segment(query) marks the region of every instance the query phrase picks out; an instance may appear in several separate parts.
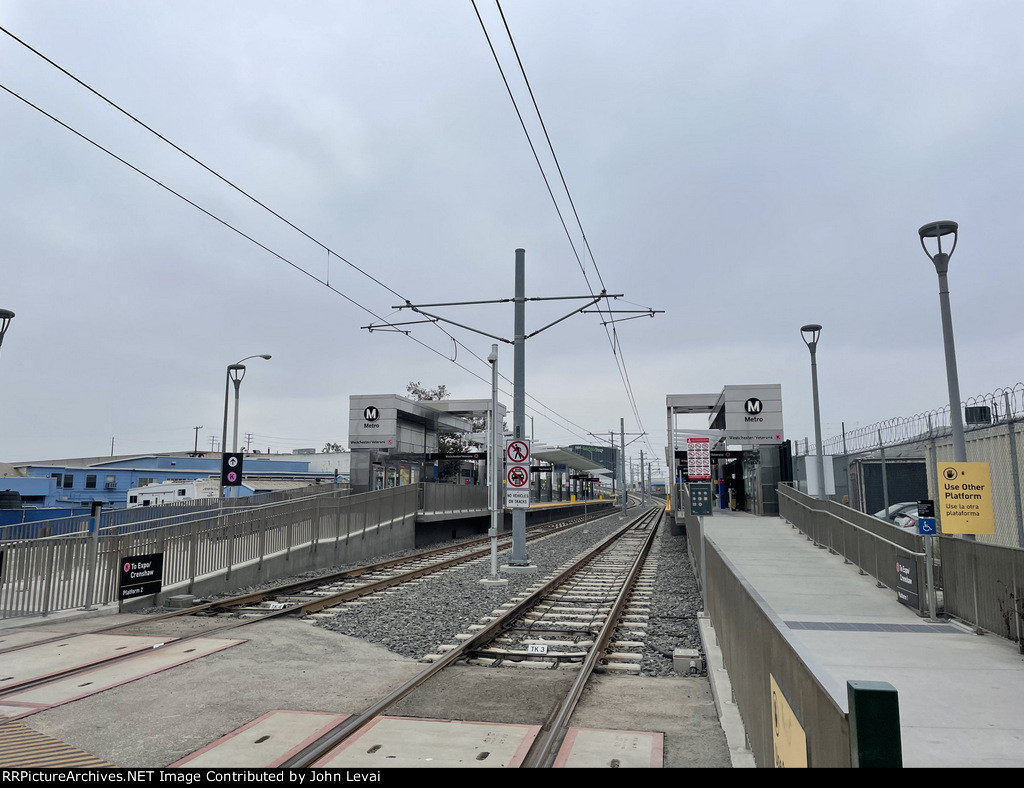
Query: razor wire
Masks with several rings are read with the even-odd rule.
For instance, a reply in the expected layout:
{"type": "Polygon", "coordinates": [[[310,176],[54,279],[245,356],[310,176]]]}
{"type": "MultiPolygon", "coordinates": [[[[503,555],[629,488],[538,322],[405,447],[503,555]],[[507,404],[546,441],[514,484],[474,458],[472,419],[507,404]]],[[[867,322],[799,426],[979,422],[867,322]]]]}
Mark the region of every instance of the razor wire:
{"type": "MultiPolygon", "coordinates": [[[[951,433],[950,408],[946,406],[905,417],[894,417],[847,431],[822,441],[823,455],[860,453],[877,449],[881,446],[890,446],[940,437],[951,433]]],[[[1024,416],[1024,382],[1019,382],[1011,387],[1001,387],[990,393],[970,397],[960,404],[962,408],[983,407],[989,408],[991,420],[978,424],[966,424],[964,429],[968,432],[1015,420],[1024,416]]],[[[817,454],[817,446],[806,440],[804,444],[807,454],[817,454]]]]}

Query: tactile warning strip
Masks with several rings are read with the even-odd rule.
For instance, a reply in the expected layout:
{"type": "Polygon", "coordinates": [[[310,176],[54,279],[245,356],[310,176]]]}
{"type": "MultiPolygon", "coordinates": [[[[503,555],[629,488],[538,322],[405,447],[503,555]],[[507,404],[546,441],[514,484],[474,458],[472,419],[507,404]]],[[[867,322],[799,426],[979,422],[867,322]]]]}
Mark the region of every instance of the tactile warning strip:
{"type": "Polygon", "coordinates": [[[963,631],[954,626],[946,624],[930,624],[926,623],[914,624],[868,623],[819,622],[786,621],[785,624],[792,629],[856,632],[920,633],[937,634],[962,634],[963,631]]]}
{"type": "Polygon", "coordinates": [[[37,732],[17,722],[7,722],[0,725],[0,767],[15,768],[114,768],[111,764],[53,738],[37,732]]]}

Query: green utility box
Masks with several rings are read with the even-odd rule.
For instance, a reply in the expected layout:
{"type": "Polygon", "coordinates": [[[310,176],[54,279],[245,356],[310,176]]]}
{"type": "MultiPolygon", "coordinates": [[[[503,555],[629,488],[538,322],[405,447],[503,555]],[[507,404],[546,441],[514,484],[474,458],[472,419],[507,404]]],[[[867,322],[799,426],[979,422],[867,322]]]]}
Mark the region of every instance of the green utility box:
{"type": "Polygon", "coordinates": [[[851,764],[852,768],[901,768],[903,764],[898,698],[897,690],[888,682],[848,681],[849,721],[851,764]]]}

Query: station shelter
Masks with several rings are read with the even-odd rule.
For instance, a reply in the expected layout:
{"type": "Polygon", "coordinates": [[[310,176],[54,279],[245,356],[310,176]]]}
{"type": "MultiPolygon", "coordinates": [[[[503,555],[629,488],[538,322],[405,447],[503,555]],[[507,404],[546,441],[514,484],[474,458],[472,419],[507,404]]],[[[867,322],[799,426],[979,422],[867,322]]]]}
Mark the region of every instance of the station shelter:
{"type": "MultiPolygon", "coordinates": [[[[439,481],[442,463],[457,463],[457,484],[485,484],[487,429],[491,399],[434,400],[416,401],[394,394],[350,395],[349,446],[351,453],[350,482],[353,493],[357,493],[426,481],[439,481]],[[468,451],[456,454],[441,451],[440,435],[456,435],[468,451]]],[[[506,409],[499,402],[497,418],[500,424],[506,409]]]]}
{"type": "Polygon", "coordinates": [[[601,463],[581,455],[567,447],[552,446],[544,443],[534,442],[531,453],[533,460],[531,467],[531,500],[538,503],[568,501],[595,500],[610,492],[604,475],[606,469],[601,463]]]}
{"type": "MultiPolygon", "coordinates": [[[[456,463],[458,468],[456,484],[487,485],[487,429],[491,399],[412,400],[396,394],[350,395],[349,444],[351,455],[349,478],[353,494],[425,481],[436,482],[442,479],[442,464],[456,463]],[[457,435],[470,450],[456,454],[442,452],[439,435],[457,435]]],[[[608,491],[598,472],[605,470],[600,464],[566,449],[537,442],[531,453],[531,500],[538,503],[547,502],[595,499],[608,491]]],[[[506,414],[505,406],[498,403],[497,423],[501,424],[506,414]]]]}
{"type": "Polygon", "coordinates": [[[682,486],[697,481],[712,484],[715,508],[746,511],[761,515],[778,515],[777,487],[780,481],[792,480],[788,441],[784,439],[781,385],[777,384],[726,385],[719,393],[666,395],[668,441],[666,450],[668,467],[674,469],[672,483],[666,485],[670,510],[681,518],[682,486]],[[706,415],[708,428],[678,426],[676,417],[683,415],[706,415]],[[709,467],[691,468],[691,453],[703,450],[710,452],[709,467]]]}

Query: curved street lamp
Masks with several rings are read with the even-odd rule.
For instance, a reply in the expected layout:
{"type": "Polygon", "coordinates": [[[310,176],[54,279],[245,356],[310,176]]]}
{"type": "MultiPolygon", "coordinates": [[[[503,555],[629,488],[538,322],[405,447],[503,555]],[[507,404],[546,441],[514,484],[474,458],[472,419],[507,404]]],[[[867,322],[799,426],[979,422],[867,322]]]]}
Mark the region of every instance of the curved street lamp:
{"type": "Polygon", "coordinates": [[[940,306],[949,397],[954,458],[954,462],[966,462],[966,448],[954,343],[947,272],[950,258],[955,248],[958,237],[958,223],[945,220],[929,223],[918,229],[922,247],[934,265],[939,281],[940,306]],[[925,238],[936,238],[937,251],[934,255],[929,251],[925,243],[925,238]],[[952,244],[948,252],[942,252],[942,239],[949,235],[953,235],[952,244]]]}
{"type": "Polygon", "coordinates": [[[816,362],[816,347],[822,327],[818,324],[807,324],[800,328],[802,338],[810,351],[812,380],[813,409],[817,456],[816,461],[819,485],[819,497],[823,500],[827,499],[824,470],[824,460],[822,452],[821,424],[820,419],[816,362]]]}
{"type": "Polygon", "coordinates": [[[3,338],[12,320],[16,316],[13,311],[5,309],[0,309],[0,345],[2,345],[3,338]]]}
{"type": "MultiPolygon", "coordinates": [[[[245,373],[246,368],[242,362],[254,358],[261,358],[267,361],[272,357],[268,354],[259,354],[246,357],[235,363],[228,366],[226,374],[224,404],[223,426],[221,448],[222,456],[226,451],[227,428],[229,393],[230,383],[234,383],[235,397],[233,452],[237,452],[238,422],[238,404],[240,383],[245,373]]],[[[219,487],[219,497],[224,498],[224,488],[222,482],[219,487]]]]}

